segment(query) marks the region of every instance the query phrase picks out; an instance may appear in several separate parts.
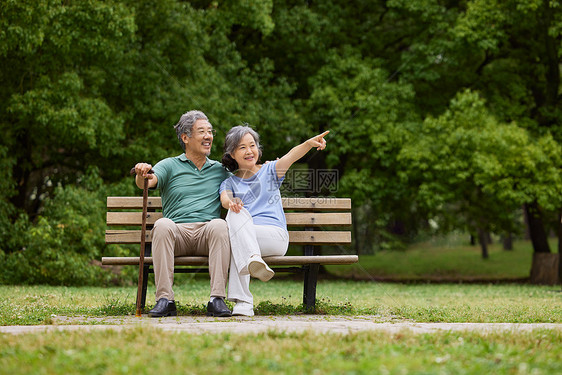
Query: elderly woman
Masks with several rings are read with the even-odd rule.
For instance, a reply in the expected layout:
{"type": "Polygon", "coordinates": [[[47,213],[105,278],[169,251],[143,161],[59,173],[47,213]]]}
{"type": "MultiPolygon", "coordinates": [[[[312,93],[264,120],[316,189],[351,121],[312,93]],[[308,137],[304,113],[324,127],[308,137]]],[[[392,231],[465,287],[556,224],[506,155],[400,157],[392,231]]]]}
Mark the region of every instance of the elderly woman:
{"type": "Polygon", "coordinates": [[[266,281],[272,278],[274,273],[263,260],[261,256],[283,256],[287,251],[289,239],[279,188],[287,171],[291,165],[302,157],[314,146],[320,151],[326,147],[325,137],[329,132],[327,131],[308,140],[292,149],[280,159],[266,164],[258,164],[262,153],[258,133],[248,126],[236,126],[229,131],[226,136],[222,161],[223,165],[234,174],[223,182],[219,190],[221,203],[228,211],[226,219],[229,229],[231,244],[231,256],[228,292],[228,300],[236,303],[231,314],[236,315],[253,316],[253,297],[249,289],[250,276],[266,281]]]}

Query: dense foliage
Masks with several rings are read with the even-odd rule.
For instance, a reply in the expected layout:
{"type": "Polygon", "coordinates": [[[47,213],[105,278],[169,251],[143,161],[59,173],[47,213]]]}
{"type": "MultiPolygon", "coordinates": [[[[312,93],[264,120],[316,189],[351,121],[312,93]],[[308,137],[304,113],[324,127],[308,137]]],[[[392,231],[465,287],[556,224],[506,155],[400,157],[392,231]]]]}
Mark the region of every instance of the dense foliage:
{"type": "Polygon", "coordinates": [[[560,80],[562,13],[559,0],[462,1],[428,0],[349,1],[249,0],[216,1],[144,0],[58,0],[1,0],[0,5],[0,127],[4,135],[0,143],[0,164],[5,176],[0,182],[0,260],[3,270],[0,282],[75,284],[94,283],[111,278],[90,263],[104,254],[127,252],[125,248],[103,245],[105,195],[136,193],[126,172],[137,161],[153,162],[181,152],[171,126],[188,109],[203,109],[218,131],[212,156],[218,159],[225,132],[232,126],[247,121],[262,134],[266,160],[275,158],[306,137],[330,129],[328,152],[310,154],[306,161],[311,168],[338,170],[339,186],[326,193],[353,197],[356,221],[354,237],[358,251],[369,252],[381,247],[394,247],[430,230],[446,231],[459,228],[475,233],[518,233],[523,230],[521,212],[525,213],[536,252],[549,252],[547,233],[559,230],[562,153],[562,114],[560,80]]]}

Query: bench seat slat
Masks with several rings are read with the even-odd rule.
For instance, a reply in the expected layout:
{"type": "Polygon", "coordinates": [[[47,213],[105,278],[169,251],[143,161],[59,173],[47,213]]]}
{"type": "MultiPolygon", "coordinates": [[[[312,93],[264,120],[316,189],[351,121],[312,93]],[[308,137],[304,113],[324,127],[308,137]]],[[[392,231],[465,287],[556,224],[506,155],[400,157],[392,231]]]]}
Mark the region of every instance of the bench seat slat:
{"type": "MultiPolygon", "coordinates": [[[[351,232],[347,231],[289,231],[289,242],[294,245],[309,245],[350,244],[351,242],[351,232]]],[[[133,244],[140,243],[141,230],[106,230],[105,242],[109,244],[133,244]]],[[[151,242],[151,233],[147,233],[146,242],[151,242]]]]}
{"type": "MultiPolygon", "coordinates": [[[[351,198],[316,197],[312,198],[296,197],[287,197],[282,198],[283,208],[286,210],[320,211],[351,211],[351,198]]],[[[142,197],[107,197],[107,209],[142,209],[142,197]]],[[[162,209],[162,204],[161,197],[148,197],[148,205],[149,209],[162,209]]]]}
{"type": "MultiPolygon", "coordinates": [[[[322,226],[350,226],[352,218],[350,213],[304,213],[286,213],[287,226],[317,227],[322,226]]],[[[142,225],[142,212],[107,212],[107,225],[142,225]]],[[[152,225],[164,215],[160,212],[147,212],[147,224],[152,225]]]]}
{"type": "MultiPolygon", "coordinates": [[[[107,209],[135,209],[142,210],[142,197],[133,196],[135,197],[128,196],[127,197],[107,197],[107,209]]],[[[148,207],[152,209],[162,209],[162,204],[161,197],[148,197],[148,207]]]]}
{"type": "MultiPolygon", "coordinates": [[[[263,257],[264,261],[270,265],[294,265],[317,264],[322,264],[326,265],[331,264],[352,264],[358,261],[358,255],[331,255],[329,256],[281,256],[263,257]]],[[[102,257],[102,265],[139,265],[139,257],[102,257]]],[[[196,266],[201,266],[208,265],[208,257],[198,257],[194,256],[190,257],[175,257],[175,265],[196,266]]],[[[144,257],[145,264],[153,264],[153,257],[144,257]]]]}

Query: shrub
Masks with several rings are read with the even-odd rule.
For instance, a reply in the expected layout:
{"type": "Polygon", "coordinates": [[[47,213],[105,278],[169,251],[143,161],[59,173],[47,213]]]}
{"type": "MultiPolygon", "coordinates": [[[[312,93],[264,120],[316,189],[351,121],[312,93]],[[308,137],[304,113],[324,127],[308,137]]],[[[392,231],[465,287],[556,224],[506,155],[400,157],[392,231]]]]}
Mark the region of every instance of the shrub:
{"type": "MultiPolygon", "coordinates": [[[[96,259],[100,259],[103,254],[109,251],[104,241],[105,221],[105,204],[106,188],[102,185],[98,173],[94,170],[88,172],[79,186],[71,185],[57,188],[53,198],[46,200],[43,211],[34,224],[30,222],[26,215],[21,215],[11,227],[12,231],[10,252],[0,251],[0,261],[4,269],[0,274],[0,283],[5,284],[93,285],[104,285],[110,283],[122,282],[123,278],[94,264],[96,259]]],[[[124,252],[125,248],[115,247],[113,251],[124,252]]]]}

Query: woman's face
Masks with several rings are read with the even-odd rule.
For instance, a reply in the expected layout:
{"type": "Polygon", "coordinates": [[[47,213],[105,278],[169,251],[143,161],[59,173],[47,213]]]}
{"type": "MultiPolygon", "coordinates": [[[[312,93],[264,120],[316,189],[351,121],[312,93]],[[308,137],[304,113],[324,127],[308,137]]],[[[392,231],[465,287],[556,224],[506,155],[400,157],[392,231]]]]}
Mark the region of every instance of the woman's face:
{"type": "Polygon", "coordinates": [[[259,150],[253,137],[250,133],[247,133],[241,140],[234,151],[231,155],[236,162],[238,163],[239,169],[251,170],[255,166],[258,161],[259,157],[259,150]]]}

